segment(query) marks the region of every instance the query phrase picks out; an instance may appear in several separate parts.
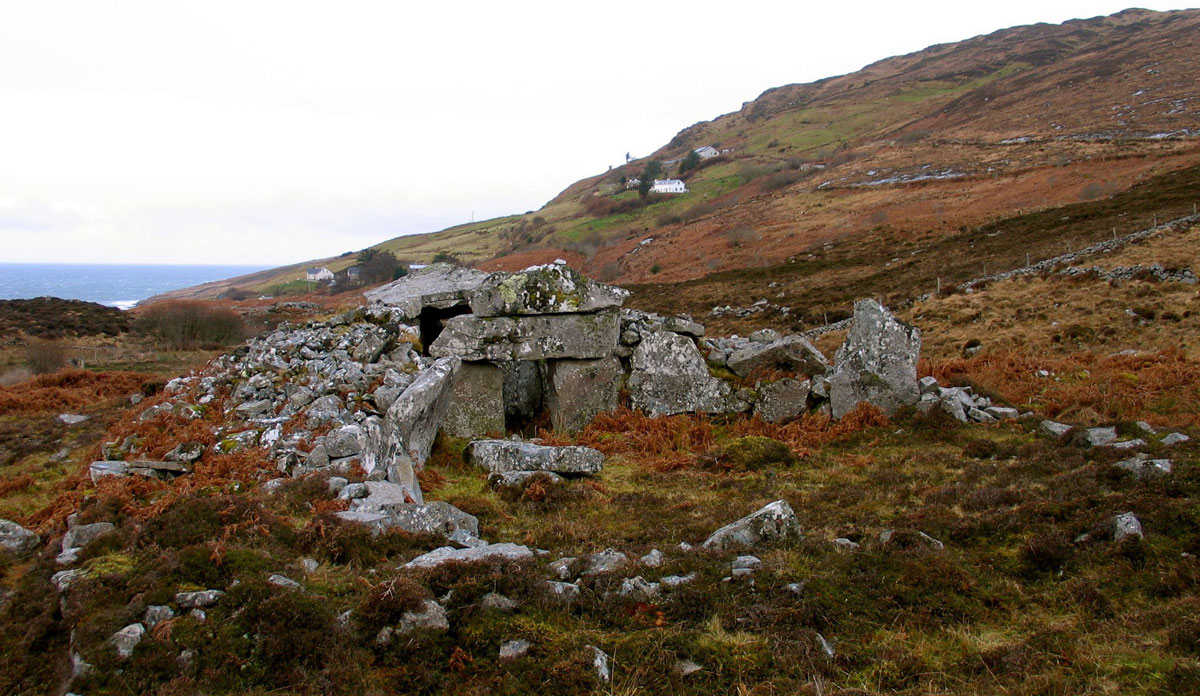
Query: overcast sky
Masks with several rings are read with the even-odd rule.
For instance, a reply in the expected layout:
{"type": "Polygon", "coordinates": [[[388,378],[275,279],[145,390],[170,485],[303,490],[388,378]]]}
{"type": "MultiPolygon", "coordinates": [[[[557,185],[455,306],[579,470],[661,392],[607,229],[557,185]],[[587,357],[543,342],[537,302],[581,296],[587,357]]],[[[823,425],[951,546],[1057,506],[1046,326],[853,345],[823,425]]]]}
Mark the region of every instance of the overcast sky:
{"type": "MultiPolygon", "coordinates": [[[[875,60],[1016,25],[1110,14],[1134,2],[1027,0],[999,2],[606,2],[445,2],[441,3],[260,1],[140,2],[38,0],[0,4],[0,262],[212,263],[280,264],[353,251],[397,235],[435,230],[458,223],[538,208],[570,183],[620,163],[627,151],[644,156],[692,123],[727,113],[771,87],[851,72],[875,60]]],[[[1186,6],[1143,1],[1138,5],[1167,10],[1186,6]]]]}

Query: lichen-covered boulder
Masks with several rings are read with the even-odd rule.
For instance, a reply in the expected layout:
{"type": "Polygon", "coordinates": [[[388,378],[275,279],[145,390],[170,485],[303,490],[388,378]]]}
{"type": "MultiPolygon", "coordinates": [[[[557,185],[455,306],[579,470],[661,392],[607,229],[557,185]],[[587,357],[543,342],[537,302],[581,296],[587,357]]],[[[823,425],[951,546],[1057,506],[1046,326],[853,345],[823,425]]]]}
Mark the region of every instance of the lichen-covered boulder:
{"type": "Polygon", "coordinates": [[[432,568],[451,562],[475,562],[499,560],[517,561],[526,560],[533,558],[533,553],[528,547],[506,542],[459,549],[451,547],[442,547],[417,557],[402,566],[403,569],[432,568]]]}
{"type": "Polygon", "coordinates": [[[36,549],[40,543],[40,537],[34,532],[6,519],[0,519],[0,554],[24,555],[36,549]]]}
{"type": "Polygon", "coordinates": [[[467,361],[522,361],[566,358],[591,359],[607,357],[613,354],[618,344],[620,322],[616,311],[604,311],[592,314],[570,314],[511,317],[485,317],[462,315],[447,320],[444,329],[429,347],[430,355],[436,357],[455,356],[467,361]]]}
{"type": "Polygon", "coordinates": [[[631,357],[632,370],[628,382],[632,407],[654,416],[669,415],[688,412],[705,413],[721,413],[745,410],[748,406],[733,395],[730,385],[710,375],[704,359],[691,339],[671,332],[657,331],[643,337],[631,357]]]}
{"type": "Polygon", "coordinates": [[[363,293],[369,302],[385,305],[391,308],[398,319],[407,321],[418,317],[425,307],[444,309],[467,304],[475,290],[487,279],[489,274],[473,269],[438,262],[412,272],[396,281],[363,293]]]}
{"type": "Polygon", "coordinates": [[[737,547],[752,547],[762,542],[792,539],[800,539],[802,535],[801,528],[794,512],[786,501],[780,500],[771,503],[754,513],[718,529],[704,543],[703,548],[719,550],[737,547]]]}
{"type": "Polygon", "coordinates": [[[759,370],[774,369],[803,374],[807,376],[824,374],[828,368],[828,363],[823,354],[802,336],[794,335],[781,338],[768,343],[754,342],[732,353],[726,361],[729,368],[739,376],[746,377],[759,370]]]}
{"type": "Polygon", "coordinates": [[[902,406],[915,404],[921,398],[916,373],[920,347],[920,333],[918,329],[894,318],[892,314],[876,301],[867,299],[856,302],[851,330],[836,355],[836,365],[829,378],[832,413],[834,418],[840,418],[865,400],[890,415],[902,406]]]}
{"type": "Polygon", "coordinates": [[[809,395],[811,390],[810,381],[787,378],[759,386],[757,400],[755,401],[754,414],[768,423],[781,423],[798,417],[807,412],[809,395]]]}
{"type": "Polygon", "coordinates": [[[602,469],[605,455],[597,450],[580,446],[546,446],[527,442],[508,440],[481,440],[470,442],[463,456],[472,464],[491,473],[522,471],[543,471],[564,474],[596,474],[602,469]]]}
{"type": "Polygon", "coordinates": [[[563,264],[549,264],[527,268],[517,273],[493,273],[475,291],[470,301],[472,312],[480,317],[553,314],[594,312],[600,310],[620,307],[629,295],[629,291],[592,280],[563,264]]]}
{"type": "Polygon", "coordinates": [[[598,414],[613,411],[618,407],[619,393],[624,380],[624,370],[618,358],[603,358],[595,360],[561,360],[551,361],[547,364],[546,379],[546,404],[554,430],[562,432],[574,432],[585,428],[598,414]]]}
{"type": "Polygon", "coordinates": [[[413,497],[420,503],[420,488],[414,473],[423,469],[450,399],[450,387],[461,362],[455,358],[440,358],[430,367],[422,372],[396,400],[385,415],[382,427],[383,446],[377,462],[387,473],[387,480],[403,485],[416,493],[413,497]]]}
{"type": "Polygon", "coordinates": [[[442,430],[451,436],[463,438],[478,438],[503,433],[505,429],[504,370],[489,363],[463,363],[452,382],[450,399],[442,423],[442,430]]]}

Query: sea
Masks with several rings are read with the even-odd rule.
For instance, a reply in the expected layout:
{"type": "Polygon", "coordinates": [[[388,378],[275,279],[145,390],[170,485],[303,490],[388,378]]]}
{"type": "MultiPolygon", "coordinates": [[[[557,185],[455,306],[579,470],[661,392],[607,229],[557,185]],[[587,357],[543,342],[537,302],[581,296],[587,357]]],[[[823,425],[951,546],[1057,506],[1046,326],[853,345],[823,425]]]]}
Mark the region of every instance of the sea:
{"type": "Polygon", "coordinates": [[[128,310],[140,301],[161,293],[263,270],[269,266],[215,265],[127,265],[73,264],[22,264],[0,263],[0,299],[26,299],[44,296],[84,300],[128,310]]]}

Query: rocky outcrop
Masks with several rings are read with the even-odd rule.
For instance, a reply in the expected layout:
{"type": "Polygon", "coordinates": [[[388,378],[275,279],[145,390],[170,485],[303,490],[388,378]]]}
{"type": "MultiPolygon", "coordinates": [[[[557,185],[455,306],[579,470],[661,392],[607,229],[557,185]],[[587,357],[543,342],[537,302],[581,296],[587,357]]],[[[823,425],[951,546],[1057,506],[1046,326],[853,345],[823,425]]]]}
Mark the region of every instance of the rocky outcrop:
{"type": "Polygon", "coordinates": [[[706,364],[693,340],[681,335],[660,330],[642,338],[631,358],[631,373],[628,381],[632,407],[655,416],[692,412],[701,413],[721,413],[745,410],[749,406],[733,394],[729,384],[710,375],[706,364]]]}
{"type": "Polygon", "coordinates": [[[902,406],[916,404],[920,397],[916,373],[920,347],[920,333],[918,329],[897,320],[876,301],[868,299],[856,302],[853,324],[835,359],[836,365],[829,378],[832,413],[834,418],[840,418],[862,402],[868,402],[890,415],[902,406]]]}

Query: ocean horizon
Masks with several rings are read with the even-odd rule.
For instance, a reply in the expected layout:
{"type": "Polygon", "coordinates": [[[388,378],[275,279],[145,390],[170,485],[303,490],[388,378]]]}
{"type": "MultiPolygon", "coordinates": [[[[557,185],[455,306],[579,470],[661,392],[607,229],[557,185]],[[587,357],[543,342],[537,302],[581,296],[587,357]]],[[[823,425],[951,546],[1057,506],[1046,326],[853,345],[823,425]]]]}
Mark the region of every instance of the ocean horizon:
{"type": "Polygon", "coordinates": [[[101,264],[10,263],[0,263],[0,299],[28,299],[45,296],[90,301],[127,310],[141,301],[158,294],[266,269],[272,266],[214,265],[101,264]]]}

